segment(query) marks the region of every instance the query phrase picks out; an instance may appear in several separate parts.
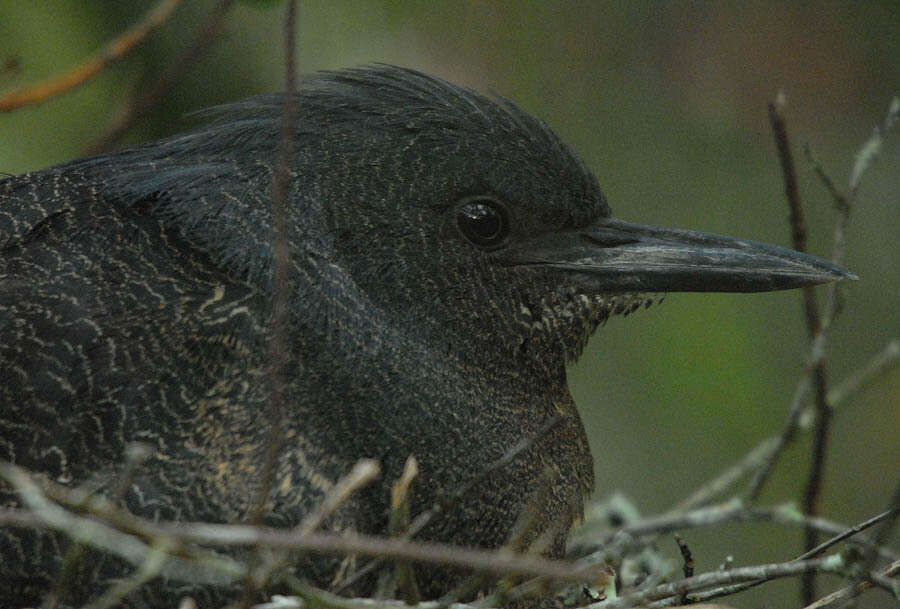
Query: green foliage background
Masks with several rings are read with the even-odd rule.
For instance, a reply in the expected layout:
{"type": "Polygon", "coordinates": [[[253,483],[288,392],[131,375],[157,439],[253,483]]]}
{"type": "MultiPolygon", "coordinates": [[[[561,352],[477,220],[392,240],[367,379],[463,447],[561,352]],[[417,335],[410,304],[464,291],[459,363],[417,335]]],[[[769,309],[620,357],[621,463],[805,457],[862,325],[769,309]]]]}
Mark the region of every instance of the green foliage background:
{"type": "MultiPolygon", "coordinates": [[[[490,88],[514,99],[555,128],[593,167],[617,215],[623,219],[729,233],[785,245],[790,243],[780,174],[767,121],[766,104],[780,89],[786,93],[813,253],[829,256],[834,214],[830,200],[799,153],[807,142],[840,186],[844,186],[858,148],[884,116],[890,97],[900,92],[900,8],[895,0],[865,2],[493,2],[489,1],[395,2],[319,0],[300,3],[299,61],[302,72],[379,61],[415,67],[482,90],[490,88]]],[[[594,447],[599,497],[617,488],[633,498],[645,513],[661,512],[781,426],[807,350],[799,293],[754,295],[673,295],[660,307],[608,323],[569,374],[594,447]]],[[[844,288],[843,310],[830,341],[828,375],[834,382],[844,378],[900,334],[900,133],[892,134],[864,183],[853,216],[846,264],[862,278],[844,288]]],[[[81,89],[41,106],[0,116],[0,172],[19,173],[75,158],[122,108],[125,100],[171,63],[213,3],[197,0],[179,8],[170,24],[136,53],[81,89]]],[[[282,86],[281,2],[237,2],[210,54],[168,96],[161,107],[130,131],[126,142],[133,144],[183,130],[193,124],[186,112],[282,86]]],[[[894,370],[840,409],[835,421],[823,505],[824,516],[850,524],[884,508],[900,471],[900,371],[894,370]]],[[[135,22],[154,3],[143,0],[0,0],[0,59],[19,55],[24,71],[0,86],[8,88],[39,80],[78,63],[135,22]]],[[[769,526],[732,527],[708,533],[687,532],[699,569],[713,568],[732,552],[737,564],[784,560],[799,549],[800,532],[769,526]]],[[[798,496],[807,468],[807,440],[801,441],[780,464],[764,498],[769,502],[798,496]]],[[[741,607],[795,605],[795,582],[771,585],[734,600],[741,607]]]]}

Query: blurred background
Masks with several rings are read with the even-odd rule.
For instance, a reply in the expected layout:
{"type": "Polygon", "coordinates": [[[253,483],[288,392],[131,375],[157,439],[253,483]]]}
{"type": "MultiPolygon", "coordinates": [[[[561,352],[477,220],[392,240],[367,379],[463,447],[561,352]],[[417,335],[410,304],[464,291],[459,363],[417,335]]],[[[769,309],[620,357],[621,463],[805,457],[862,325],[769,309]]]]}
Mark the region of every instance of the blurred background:
{"type": "MultiPolygon", "coordinates": [[[[433,2],[304,0],[300,10],[299,59],[301,73],[378,61],[411,66],[481,90],[497,90],[548,122],[594,169],[616,215],[626,220],[699,229],[790,245],[781,174],[768,123],[766,103],[783,90],[814,255],[830,256],[835,209],[801,153],[807,143],[841,189],[845,188],[857,149],[882,122],[892,96],[900,94],[900,8],[895,0],[859,2],[494,2],[483,0],[433,2]]],[[[596,461],[598,499],[618,489],[632,499],[644,514],[660,513],[781,428],[808,349],[799,292],[752,295],[671,295],[662,306],[609,322],[594,337],[580,362],[570,369],[571,384],[589,433],[596,461]]],[[[215,3],[195,0],[179,8],[168,24],[136,52],[78,90],[40,106],[0,115],[0,172],[19,173],[76,158],[123,112],[128,99],[171,68],[215,3]]],[[[862,184],[848,237],[846,263],[861,279],[843,286],[843,312],[830,335],[827,376],[834,385],[860,367],[900,333],[900,132],[894,131],[862,184]]],[[[210,50],[165,97],[162,104],[127,132],[123,145],[137,144],[191,127],[190,111],[282,87],[281,2],[235,2],[210,50]]],[[[883,510],[900,476],[900,369],[893,369],[840,408],[834,420],[822,505],[822,515],[850,525],[883,510]]],[[[0,81],[0,91],[34,82],[78,64],[137,21],[155,2],[108,0],[0,0],[0,61],[13,56],[21,59],[21,71],[0,81]]],[[[715,568],[731,553],[737,565],[786,560],[801,550],[801,531],[772,525],[738,525],[684,533],[700,571],[715,568]]],[[[800,498],[808,465],[809,437],[791,447],[764,493],[763,504],[800,498]]],[[[738,607],[795,606],[797,583],[791,579],[727,600],[738,607]]],[[[893,606],[884,593],[867,596],[868,607],[893,606]]],[[[663,550],[677,557],[675,542],[663,550]]]]}

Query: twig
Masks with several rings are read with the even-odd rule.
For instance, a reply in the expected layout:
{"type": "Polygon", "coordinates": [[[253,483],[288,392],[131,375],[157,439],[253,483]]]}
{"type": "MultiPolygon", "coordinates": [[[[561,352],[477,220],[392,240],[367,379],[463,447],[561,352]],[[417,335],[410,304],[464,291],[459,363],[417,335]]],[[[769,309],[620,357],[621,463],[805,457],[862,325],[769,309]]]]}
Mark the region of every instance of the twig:
{"type": "MultiPolygon", "coordinates": [[[[496,472],[504,468],[533,446],[566,418],[559,415],[547,420],[538,431],[531,437],[522,439],[499,458],[482,470],[478,474],[451,493],[439,500],[431,509],[421,513],[413,521],[405,538],[412,538],[442,514],[447,512],[479,484],[496,472]]],[[[341,584],[337,590],[339,592],[347,589],[376,568],[381,562],[381,558],[376,558],[358,569],[341,584]]]]}
{"type": "MultiPolygon", "coordinates": [[[[878,556],[889,561],[898,561],[898,555],[882,545],[864,537],[860,533],[891,517],[893,512],[887,511],[849,528],[819,517],[807,517],[789,503],[778,506],[765,508],[747,508],[736,498],[724,504],[697,509],[684,514],[669,514],[656,518],[628,524],[592,547],[585,545],[574,550],[586,561],[600,563],[615,562],[613,557],[624,552],[621,547],[623,538],[629,546],[637,539],[644,539],[639,545],[652,544],[659,536],[682,529],[708,527],[726,523],[764,521],[795,526],[812,527],[833,537],[810,552],[794,557],[793,561],[813,558],[835,545],[854,537],[853,543],[876,552],[878,556]]],[[[722,586],[707,591],[694,593],[690,600],[696,602],[731,595],[762,584],[764,579],[744,583],[722,586]]]]}
{"type": "MultiPolygon", "coordinates": [[[[174,521],[155,522],[135,516],[100,496],[91,496],[85,504],[90,511],[125,529],[127,534],[96,520],[78,517],[48,500],[24,470],[12,464],[0,462],[0,474],[12,483],[28,507],[38,515],[38,521],[14,515],[8,520],[55,529],[71,535],[77,540],[119,556],[138,566],[145,560],[150,549],[134,535],[157,541],[169,538],[186,558],[202,560],[202,566],[234,576],[236,572],[245,573],[234,560],[219,555],[217,564],[207,551],[202,558],[186,544],[209,544],[224,547],[253,547],[257,546],[340,555],[357,554],[452,566],[501,575],[543,576],[564,581],[607,581],[607,575],[602,568],[595,565],[487,550],[462,548],[445,544],[420,542],[361,534],[310,533],[300,534],[296,530],[257,526],[174,521]]],[[[75,504],[85,501],[84,494],[47,482],[47,494],[75,504]]],[[[180,569],[191,570],[187,562],[178,557],[171,557],[180,569]]],[[[221,576],[216,582],[222,584],[221,576]]]]}
{"type": "MultiPolygon", "coordinates": [[[[814,392],[815,418],[811,461],[803,499],[804,512],[812,517],[819,512],[818,502],[821,494],[822,480],[829,440],[832,412],[827,403],[827,386],[824,357],[814,359],[809,372],[814,392]]],[[[781,163],[790,215],[792,242],[794,249],[801,252],[807,251],[805,218],[797,187],[795,169],[784,116],[786,100],[780,92],[775,102],[769,104],[769,116],[781,163]]],[[[814,286],[803,286],[805,320],[810,342],[816,342],[822,335],[823,330],[814,286]]],[[[808,572],[803,575],[801,588],[803,601],[806,605],[815,598],[815,572],[808,572]]],[[[818,543],[817,531],[808,527],[805,536],[805,547],[808,551],[818,543]]],[[[847,206],[845,213],[850,212],[847,206]]]]}
{"type": "MultiPolygon", "coordinates": [[[[856,535],[866,529],[895,516],[893,512],[889,510],[836,534],[829,540],[791,560],[792,562],[810,559],[823,553],[831,547],[856,535]]],[[[833,534],[840,530],[839,526],[819,518],[811,518],[799,513],[791,506],[785,506],[772,510],[752,510],[751,514],[757,516],[773,515],[776,521],[791,522],[800,522],[809,527],[813,527],[822,532],[833,534]]],[[[748,582],[723,586],[692,595],[692,601],[697,602],[740,593],[763,584],[767,580],[762,579],[748,582]]],[[[873,542],[857,538],[857,541],[873,551],[877,555],[884,555],[890,560],[898,560],[897,556],[883,547],[880,541],[873,542]]]]}
{"type": "MultiPolygon", "coordinates": [[[[410,494],[412,483],[419,473],[418,462],[413,456],[408,456],[399,480],[392,487],[389,519],[388,524],[388,534],[392,537],[402,537],[407,534],[410,520],[410,494]]],[[[408,561],[397,561],[394,566],[392,585],[394,589],[388,594],[378,595],[379,598],[396,596],[395,591],[408,604],[416,604],[420,602],[421,598],[412,564],[408,561]]]]}
{"type": "MultiPolygon", "coordinates": [[[[676,533],[675,535],[675,539],[682,557],[683,563],[682,571],[685,578],[691,578],[694,574],[694,561],[692,553],[687,543],[682,536],[676,533]]],[[[680,606],[688,603],[687,592],[680,593],[677,601],[680,606]]]]}
{"type": "MultiPolygon", "coordinates": [[[[16,490],[23,502],[32,512],[33,518],[18,517],[6,511],[10,521],[34,528],[51,528],[67,535],[75,541],[110,553],[138,566],[145,563],[153,550],[147,545],[132,535],[93,519],[77,516],[48,500],[38,486],[24,470],[12,464],[0,462],[0,473],[16,490]]],[[[233,559],[203,551],[181,547],[182,556],[170,556],[162,574],[185,580],[222,585],[244,575],[246,568],[233,559]]],[[[85,493],[72,492],[71,504],[83,503],[91,510],[98,504],[103,505],[108,512],[116,514],[120,520],[128,522],[131,529],[141,528],[146,522],[118,508],[102,497],[92,496],[85,501],[85,493]]],[[[160,531],[146,537],[152,537],[156,544],[168,544],[168,535],[160,531]]]]}
{"type": "Polygon", "coordinates": [[[598,579],[605,580],[605,575],[597,566],[551,560],[530,555],[515,555],[487,550],[463,548],[438,543],[422,542],[360,534],[313,533],[302,535],[276,528],[185,522],[152,523],[143,521],[144,531],[151,536],[158,534],[173,536],[185,542],[201,543],[227,547],[261,546],[340,555],[354,554],[399,559],[458,567],[501,575],[512,574],[530,576],[544,576],[565,581],[577,581],[598,579]]]}
{"type": "Polygon", "coordinates": [[[225,18],[235,0],[220,0],[199,27],[193,40],[171,63],[169,69],[160,75],[153,84],[141,88],[137,95],[131,98],[125,109],[107,128],[105,132],[96,138],[84,148],[83,152],[87,157],[99,154],[113,145],[133,126],[135,122],[144,116],[164,99],[174,84],[181,80],[199,61],[207,51],[220,32],[225,18]]]}
{"type": "MultiPolygon", "coordinates": [[[[268,402],[268,431],[260,484],[254,507],[250,511],[248,522],[252,524],[260,523],[272,488],[283,441],[282,437],[285,382],[284,375],[287,362],[297,363],[291,356],[287,344],[291,275],[288,217],[289,194],[291,183],[291,167],[293,159],[293,136],[296,118],[296,26],[297,0],[287,0],[284,22],[285,90],[283,101],[281,129],[272,185],[272,247],[273,251],[271,277],[272,307],[269,331],[268,358],[271,389],[268,402]]],[[[252,578],[247,577],[242,607],[249,609],[255,588],[252,578]]]]}
{"type": "Polygon", "coordinates": [[[830,390],[828,394],[828,403],[834,408],[856,394],[873,380],[896,366],[900,360],[900,340],[894,339],[889,341],[885,348],[863,366],[856,370],[840,384],[830,390]]]}
{"type": "Polygon", "coordinates": [[[763,486],[768,479],[775,464],[788,444],[792,442],[797,432],[800,428],[802,415],[805,411],[805,398],[811,387],[811,381],[808,375],[803,375],[799,381],[793,395],[787,420],[780,433],[771,439],[771,447],[756,474],[749,484],[747,495],[752,500],[756,500],[760,496],[763,486]]]}
{"type": "MultiPolygon", "coordinates": [[[[385,600],[366,598],[347,598],[315,587],[308,583],[293,576],[289,576],[285,580],[293,592],[306,601],[313,607],[325,607],[333,609],[477,609],[474,605],[459,603],[448,603],[441,601],[429,601],[410,606],[402,601],[394,600],[385,600]]],[[[266,605],[260,609],[270,609],[266,605]]]]}
{"type": "Polygon", "coordinates": [[[12,91],[0,97],[0,113],[27,106],[40,104],[53,97],[78,87],[101,72],[111,64],[121,59],[145,40],[152,31],[161,27],[173,12],[184,0],[162,0],[158,5],[146,13],[137,24],[109,43],[94,56],[64,74],[12,91]]]}
{"type": "MultiPolygon", "coordinates": [[[[887,521],[890,519],[896,519],[898,512],[898,508],[894,507],[854,526],[828,540],[806,552],[798,558],[802,559],[811,558],[823,553],[832,546],[845,540],[881,522],[887,521]]],[[[863,544],[872,554],[872,556],[878,556],[881,550],[890,558],[896,559],[896,556],[891,553],[885,548],[885,540],[877,537],[871,541],[868,541],[863,544]]]]}
{"type": "Polygon", "coordinates": [[[726,571],[716,571],[659,585],[649,589],[624,595],[619,599],[587,605],[585,609],[622,609],[669,597],[676,597],[685,593],[690,594],[714,586],[760,580],[770,581],[775,579],[799,575],[809,571],[817,571],[840,572],[844,566],[843,559],[838,555],[820,559],[734,568],[726,571]]]}
{"type": "MultiPolygon", "coordinates": [[[[520,512],[503,546],[496,551],[503,553],[513,553],[526,552],[533,555],[540,555],[547,550],[559,531],[552,523],[535,537],[538,532],[537,527],[541,525],[541,507],[546,504],[552,491],[552,484],[557,475],[551,468],[545,468],[538,479],[524,507],[520,512]]],[[[442,600],[453,601],[473,596],[486,587],[489,578],[484,574],[476,572],[443,596],[442,600]]],[[[506,577],[495,585],[491,593],[478,601],[478,606],[504,606],[511,597],[508,596],[515,585],[515,577],[506,577]]],[[[549,583],[546,578],[537,577],[533,579],[528,587],[519,587],[516,593],[520,595],[546,589],[549,583]]]]}
{"type": "Polygon", "coordinates": [[[320,504],[306,515],[303,520],[294,530],[299,534],[311,533],[320,527],[322,523],[347,501],[354,492],[370,483],[380,475],[381,468],[377,461],[370,459],[361,459],[354,465],[353,469],[333,486],[320,504]]]}
{"type": "MultiPolygon", "coordinates": [[[[890,500],[884,524],[876,533],[874,537],[875,544],[885,544],[889,538],[895,525],[900,517],[900,483],[895,488],[890,500]]],[[[875,552],[870,551],[863,554],[860,560],[861,567],[860,572],[855,576],[850,588],[851,588],[848,600],[855,598],[861,591],[854,585],[860,582],[865,576],[873,571],[878,556],[875,552]]],[[[896,585],[895,590],[900,592],[900,585],[896,585]]]]}
{"type": "MultiPolygon", "coordinates": [[[[847,600],[856,596],[868,589],[874,587],[874,581],[864,581],[839,589],[804,607],[804,609],[822,609],[834,605],[835,603],[847,600]]],[[[892,577],[900,573],[900,559],[878,572],[881,577],[892,577]]]]}
{"type": "Polygon", "coordinates": [[[272,305],[269,333],[269,359],[271,391],[268,403],[268,427],[269,431],[264,459],[262,480],[254,507],[248,520],[251,524],[259,522],[271,489],[282,441],[282,427],[284,391],[284,368],[290,352],[286,344],[290,291],[290,259],[288,225],[288,194],[290,186],[290,170],[293,153],[293,132],[296,113],[295,86],[295,56],[296,0],[289,0],[286,5],[285,28],[286,80],[278,154],[274,171],[272,189],[273,254],[271,275],[272,305]]]}
{"type": "MultiPolygon", "coordinates": [[[[760,507],[748,508],[738,498],[731,501],[713,506],[701,508],[682,514],[671,513],[655,518],[646,519],[620,528],[615,535],[608,537],[598,544],[600,551],[612,544],[614,536],[624,534],[634,538],[663,535],[681,530],[708,527],[732,523],[758,522],[762,521],[794,526],[812,527],[823,533],[834,537],[814,549],[814,553],[803,554],[797,558],[809,558],[820,553],[834,544],[856,535],[891,516],[891,512],[887,511],[850,527],[819,517],[810,517],[802,514],[791,502],[772,507],[760,507]]],[[[860,537],[853,541],[864,547],[875,550],[879,556],[887,560],[896,560],[898,555],[872,540],[864,537],[860,537]]],[[[581,550],[578,555],[582,556],[591,550],[581,550]]]]}
{"type": "MultiPolygon", "coordinates": [[[[138,469],[143,462],[152,455],[153,450],[150,446],[142,443],[134,442],[127,446],[125,452],[125,464],[123,470],[117,477],[109,494],[109,500],[114,504],[124,499],[138,469]]],[[[74,574],[78,565],[84,557],[86,545],[76,543],[71,545],[62,558],[56,579],[44,605],[48,605],[54,609],[58,606],[59,599],[64,597],[66,588],[74,574]]]]}
{"type": "MultiPolygon", "coordinates": [[[[736,463],[720,474],[700,487],[685,499],[669,510],[669,514],[678,514],[707,504],[736,482],[753,470],[758,471],[748,486],[747,496],[752,500],[758,498],[761,489],[777,458],[788,442],[797,432],[806,430],[802,416],[805,410],[803,400],[809,388],[808,376],[803,376],[799,382],[790,406],[788,421],[780,434],[766,439],[761,442],[736,463]]],[[[900,362],[900,341],[894,339],[889,342],[883,350],[838,385],[828,392],[828,403],[833,409],[838,407],[882,374],[892,369],[900,362]]]]}
{"type": "Polygon", "coordinates": [[[413,521],[410,527],[410,536],[414,536],[420,532],[442,513],[446,513],[466,496],[472,489],[498,471],[503,469],[528,450],[549,433],[566,418],[560,414],[547,420],[533,436],[522,439],[499,458],[462,485],[453,493],[447,496],[437,503],[432,509],[422,513],[413,521]]]}
{"type": "MultiPolygon", "coordinates": [[[[381,470],[380,466],[376,461],[369,459],[360,459],[354,466],[350,472],[337,481],[332,487],[321,502],[306,515],[299,525],[293,528],[294,533],[302,535],[314,532],[329,517],[347,501],[355,491],[368,484],[379,476],[381,470]]],[[[283,551],[270,559],[264,569],[253,569],[255,579],[262,582],[267,581],[275,571],[284,566],[288,559],[288,554],[283,551]]]]}
{"type": "Polygon", "coordinates": [[[82,609],[108,609],[119,604],[129,594],[158,575],[167,559],[170,548],[166,540],[150,547],[147,557],[134,574],[130,577],[118,581],[108,589],[95,601],[87,605],[82,609]]]}

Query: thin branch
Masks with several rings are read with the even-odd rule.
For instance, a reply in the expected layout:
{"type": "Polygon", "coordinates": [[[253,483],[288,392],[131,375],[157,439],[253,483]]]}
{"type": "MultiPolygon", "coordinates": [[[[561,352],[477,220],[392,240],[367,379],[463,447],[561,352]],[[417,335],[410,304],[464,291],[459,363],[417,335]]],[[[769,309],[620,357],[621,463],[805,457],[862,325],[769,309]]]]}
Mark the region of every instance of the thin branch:
{"type": "Polygon", "coordinates": [[[147,557],[134,574],[130,577],[118,580],[115,584],[104,592],[98,599],[87,605],[82,609],[109,609],[117,605],[126,597],[141,586],[159,575],[167,559],[170,548],[167,541],[164,540],[150,547],[147,557]]]}
{"type": "MultiPolygon", "coordinates": [[[[834,545],[852,537],[865,530],[881,522],[888,522],[897,518],[898,508],[894,507],[854,526],[828,540],[806,552],[798,558],[802,559],[811,558],[821,554],[834,545]]],[[[873,557],[877,557],[881,552],[895,561],[898,557],[886,548],[886,540],[877,537],[870,541],[868,540],[863,544],[873,557]]]]}
{"type": "MultiPolygon", "coordinates": [[[[288,362],[299,365],[291,356],[287,343],[290,310],[291,284],[290,240],[288,223],[295,126],[296,118],[296,32],[297,0],[287,0],[284,22],[285,90],[283,101],[281,129],[272,185],[272,269],[271,273],[272,307],[269,331],[268,353],[270,392],[267,411],[268,431],[260,484],[256,500],[247,520],[250,524],[259,524],[267,505],[275,477],[283,442],[285,371],[288,362]]],[[[249,576],[245,582],[244,597],[241,606],[250,608],[256,585],[249,576]]],[[[258,561],[258,554],[254,553],[251,561],[258,561]]]]}
{"type": "Polygon", "coordinates": [[[296,75],[295,58],[296,0],[286,2],[285,29],[286,90],[283,98],[282,123],[277,157],[273,175],[272,196],[273,249],[271,279],[272,307],[269,331],[269,377],[271,389],[268,405],[268,427],[269,431],[264,459],[262,480],[254,507],[248,520],[252,523],[258,523],[267,502],[275,474],[277,459],[281,449],[284,390],[284,370],[287,361],[291,360],[287,342],[290,290],[290,256],[288,219],[289,191],[291,183],[291,168],[293,157],[293,134],[296,117],[296,75]]]}
{"type": "Polygon", "coordinates": [[[807,410],[805,399],[811,388],[811,381],[808,375],[803,375],[799,380],[795,389],[788,412],[788,417],[780,433],[764,442],[768,445],[767,453],[759,468],[748,486],[747,496],[752,500],[757,500],[761,494],[764,485],[768,479],[774,467],[784,450],[794,439],[797,433],[801,428],[802,415],[807,410]]]}
{"type": "Polygon", "coordinates": [[[683,594],[692,594],[707,588],[750,581],[763,580],[770,581],[776,579],[800,575],[809,571],[840,572],[844,566],[843,559],[838,555],[820,559],[734,568],[726,571],[715,571],[659,585],[643,591],[625,594],[618,599],[587,605],[585,609],[623,609],[670,597],[676,598],[683,594]]]}
{"type": "MultiPolygon", "coordinates": [[[[366,598],[347,598],[315,587],[308,583],[293,576],[287,576],[286,581],[292,592],[307,602],[307,606],[316,607],[324,607],[332,609],[477,609],[474,605],[459,603],[447,603],[443,601],[428,601],[410,605],[398,600],[386,600],[366,598]]],[[[255,609],[280,609],[279,606],[270,607],[268,603],[254,608],[255,609]]],[[[282,607],[288,608],[284,603],[282,607]]]]}
{"type": "MultiPolygon", "coordinates": [[[[683,561],[682,571],[685,578],[689,578],[694,576],[694,571],[695,565],[692,553],[689,546],[682,536],[676,533],[675,538],[677,544],[683,561]]],[[[677,603],[683,605],[688,603],[687,592],[683,592],[678,597],[677,603]]]]}
{"type": "Polygon", "coordinates": [[[124,110],[107,128],[105,132],[96,138],[82,150],[85,156],[93,156],[108,149],[121,139],[135,123],[162,102],[173,86],[185,77],[209,49],[222,29],[224,20],[235,0],[221,0],[218,4],[213,8],[198,29],[193,40],[170,64],[168,70],[159,75],[154,83],[141,87],[138,93],[132,97],[124,110]]]}
{"type": "Polygon", "coordinates": [[[475,488],[479,484],[487,479],[492,475],[508,466],[520,456],[529,450],[548,434],[566,418],[560,414],[547,420],[533,436],[522,439],[499,458],[462,485],[453,493],[445,497],[429,510],[416,517],[410,526],[410,537],[414,536],[423,530],[436,518],[450,510],[475,488]]]}
{"type": "MultiPolygon", "coordinates": [[[[440,499],[432,508],[419,514],[411,524],[405,539],[412,538],[420,532],[442,514],[448,511],[459,502],[480,483],[487,479],[496,472],[500,471],[531,448],[566,418],[559,415],[547,420],[533,436],[520,440],[503,455],[458,488],[453,492],[440,499]]],[[[381,558],[376,558],[358,569],[341,584],[336,591],[340,592],[347,589],[381,564],[381,558]]]]}
{"type": "MultiPolygon", "coordinates": [[[[412,484],[419,472],[417,459],[410,455],[407,459],[401,476],[392,487],[390,509],[388,524],[388,534],[392,537],[402,537],[407,534],[410,520],[410,496],[412,484]]],[[[397,561],[394,566],[393,578],[388,582],[393,589],[388,594],[377,594],[378,598],[399,596],[408,604],[418,604],[421,600],[421,594],[418,588],[412,564],[408,561],[397,561]]]]}
{"type": "Polygon", "coordinates": [[[294,530],[300,534],[310,533],[318,529],[325,520],[329,517],[342,505],[346,502],[353,493],[377,479],[381,471],[379,463],[371,459],[360,459],[349,473],[343,477],[333,486],[320,504],[306,515],[302,521],[294,530]]]}
{"type": "MultiPolygon", "coordinates": [[[[816,415],[810,467],[805,488],[803,504],[805,513],[811,516],[817,515],[830,433],[832,412],[827,403],[827,386],[824,357],[812,362],[810,370],[816,415]]],[[[793,158],[784,117],[786,102],[783,94],[779,93],[776,102],[769,104],[769,116],[781,163],[790,215],[792,242],[794,249],[801,252],[807,252],[805,219],[797,185],[793,158]]],[[[811,343],[819,340],[823,330],[814,286],[803,286],[804,308],[807,330],[811,343]]],[[[802,579],[802,599],[806,605],[815,598],[815,572],[806,572],[802,579]]],[[[818,542],[817,531],[808,527],[805,536],[805,550],[813,548],[818,542]]]]}
{"type": "MultiPolygon", "coordinates": [[[[117,477],[109,492],[109,500],[113,503],[118,503],[124,499],[141,464],[152,455],[153,449],[148,445],[137,442],[127,445],[125,452],[125,465],[117,477]]],[[[71,545],[62,558],[56,579],[48,596],[43,605],[54,608],[58,606],[60,598],[64,598],[67,587],[85,554],[86,545],[76,543],[71,545]]],[[[148,564],[149,559],[143,564],[148,564]]]]}
{"type": "MultiPolygon", "coordinates": [[[[95,511],[98,506],[116,517],[115,528],[92,518],[80,517],[48,500],[42,491],[25,470],[8,463],[0,462],[0,475],[12,485],[25,505],[31,510],[30,518],[5,509],[5,520],[34,528],[49,528],[64,533],[76,542],[93,547],[119,557],[134,565],[140,566],[148,561],[153,549],[130,533],[140,528],[146,522],[115,506],[103,497],[82,492],[74,491],[48,483],[48,489],[68,495],[72,506],[84,504],[87,509],[95,511]],[[130,526],[121,527],[124,522],[130,526]]],[[[162,574],[184,580],[223,585],[247,573],[244,566],[230,558],[194,548],[179,547],[179,556],[170,555],[162,574]]],[[[168,544],[170,538],[163,531],[146,537],[152,537],[155,544],[168,544]]]]}
{"type": "MultiPolygon", "coordinates": [[[[811,559],[823,553],[833,546],[881,522],[885,522],[897,516],[894,511],[889,510],[849,528],[816,547],[795,558],[791,562],[811,559]]],[[[767,512],[778,519],[783,517],[785,522],[798,522],[826,533],[832,533],[840,527],[820,518],[811,518],[799,513],[791,505],[773,510],[753,510],[751,514],[757,516],[764,516],[767,512]]],[[[698,602],[739,593],[766,583],[765,578],[753,581],[723,586],[692,595],[692,601],[698,602]]],[[[862,543],[876,555],[885,555],[891,560],[898,560],[897,556],[886,549],[880,540],[872,541],[857,539],[856,543],[862,543]]]]}
{"type": "Polygon", "coordinates": [[[883,350],[839,384],[831,389],[828,394],[828,402],[831,407],[835,408],[859,392],[877,378],[896,367],[900,360],[900,340],[893,339],[885,346],[883,350]]]}
{"type": "MultiPolygon", "coordinates": [[[[890,499],[887,513],[888,515],[883,525],[876,533],[874,537],[875,543],[882,544],[886,544],[900,516],[900,483],[895,488],[893,493],[890,499]]],[[[877,554],[870,549],[860,559],[861,568],[859,573],[855,576],[850,588],[850,592],[848,600],[855,598],[861,591],[854,584],[860,583],[864,579],[866,575],[872,572],[877,559],[877,554]]],[[[894,589],[900,594],[900,583],[894,589]]],[[[878,583],[873,580],[869,577],[874,583],[878,583]]]]}
{"type": "Polygon", "coordinates": [[[158,5],[146,13],[137,24],[109,43],[91,58],[62,75],[54,76],[44,81],[11,91],[0,97],[0,112],[8,112],[22,107],[35,105],[80,86],[115,62],[121,59],[144,41],[150,33],[164,25],[172,13],[185,0],[162,0],[158,5]]]}
{"type": "MultiPolygon", "coordinates": [[[[295,530],[260,526],[213,524],[201,522],[168,521],[156,522],[135,516],[99,495],[93,495],[46,481],[43,492],[24,470],[12,464],[0,462],[0,474],[12,483],[26,505],[39,516],[39,521],[13,516],[10,520],[54,529],[70,535],[77,540],[119,556],[136,565],[144,563],[150,548],[135,536],[155,541],[171,540],[180,554],[170,559],[182,564],[176,566],[190,572],[192,567],[181,557],[192,558],[190,544],[204,544],[225,547],[268,547],[274,549],[296,550],[337,555],[354,554],[452,566],[500,575],[519,575],[557,579],[563,581],[608,581],[605,571],[597,565],[480,549],[462,548],[446,544],[421,542],[363,534],[301,533],[295,530]],[[99,520],[79,517],[48,500],[48,496],[71,505],[83,505],[96,517],[102,517],[121,530],[114,529],[99,520]]],[[[217,562],[204,555],[200,567],[224,572],[233,576],[236,572],[245,573],[233,559],[219,555],[217,562]]],[[[185,580],[185,573],[181,572],[175,577],[185,580]]],[[[174,568],[163,572],[178,573],[174,568]]]]}
{"type": "MultiPolygon", "coordinates": [[[[681,514],[668,514],[655,518],[646,519],[620,528],[617,532],[597,544],[596,550],[592,547],[579,548],[577,556],[583,556],[590,552],[601,552],[612,544],[614,536],[624,534],[634,538],[655,537],[687,529],[702,528],[732,523],[769,522],[792,526],[812,527],[822,533],[833,537],[810,552],[797,557],[810,558],[839,542],[854,536],[889,518],[894,514],[889,510],[850,527],[819,517],[810,517],[803,514],[791,503],[770,507],[747,508],[738,498],[727,502],[681,514]]],[[[886,548],[883,543],[863,537],[858,537],[853,541],[861,546],[876,551],[877,555],[887,560],[895,560],[900,557],[886,548]]]]}
{"type": "MultiPolygon", "coordinates": [[[[748,487],[747,496],[752,500],[757,499],[764,483],[779,455],[795,434],[809,429],[802,416],[806,410],[804,400],[809,388],[809,379],[805,374],[799,381],[791,402],[788,420],[780,434],[763,440],[736,463],[697,489],[693,493],[669,510],[669,514],[680,514],[711,502],[732,485],[752,471],[757,472],[748,487]]],[[[883,350],[828,392],[828,403],[833,408],[837,408],[883,374],[897,366],[900,361],[900,341],[894,339],[889,342],[883,350]]]]}
{"type": "Polygon", "coordinates": [[[543,576],[566,581],[578,581],[600,577],[605,579],[605,575],[594,565],[551,560],[529,555],[516,555],[487,550],[462,548],[445,544],[422,542],[360,534],[313,533],[301,535],[289,530],[266,527],[253,527],[245,525],[220,525],[197,522],[178,522],[152,523],[143,521],[144,532],[151,536],[158,534],[173,536],[183,541],[229,547],[261,546],[339,555],[356,554],[373,557],[391,558],[458,567],[501,575],[513,574],[531,576],[543,576]]]}
{"type": "MultiPolygon", "coordinates": [[[[804,609],[823,609],[835,605],[836,603],[848,600],[875,586],[874,581],[863,581],[837,590],[806,606],[804,609]]],[[[893,577],[900,572],[900,560],[898,560],[876,573],[882,577],[893,577]]]]}

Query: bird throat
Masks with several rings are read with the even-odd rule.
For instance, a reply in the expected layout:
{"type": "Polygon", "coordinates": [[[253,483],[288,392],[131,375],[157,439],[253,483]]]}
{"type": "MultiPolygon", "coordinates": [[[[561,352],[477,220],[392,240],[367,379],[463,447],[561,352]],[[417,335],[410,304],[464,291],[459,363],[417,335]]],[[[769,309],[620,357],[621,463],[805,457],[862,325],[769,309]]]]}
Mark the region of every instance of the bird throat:
{"type": "Polygon", "coordinates": [[[532,356],[537,354],[561,356],[566,363],[577,360],[594,332],[612,316],[617,315],[627,316],[636,311],[662,302],[664,296],[638,293],[588,294],[573,290],[553,292],[534,303],[522,304],[519,313],[519,323],[525,331],[519,350],[532,351],[532,356]]]}

